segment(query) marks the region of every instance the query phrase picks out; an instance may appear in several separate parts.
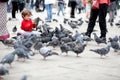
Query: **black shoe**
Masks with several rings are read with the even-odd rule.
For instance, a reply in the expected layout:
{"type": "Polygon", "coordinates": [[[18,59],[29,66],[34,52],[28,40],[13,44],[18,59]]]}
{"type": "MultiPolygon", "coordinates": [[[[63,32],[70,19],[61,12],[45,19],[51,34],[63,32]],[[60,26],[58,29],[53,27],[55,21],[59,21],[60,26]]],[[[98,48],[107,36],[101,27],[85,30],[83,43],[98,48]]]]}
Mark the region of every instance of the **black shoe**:
{"type": "Polygon", "coordinates": [[[106,37],[99,36],[101,37],[98,38],[100,38],[104,41],[106,42],[106,37]]]}
{"type": "Polygon", "coordinates": [[[4,40],[0,40],[0,42],[4,43],[4,40]]]}
{"type": "Polygon", "coordinates": [[[110,26],[113,26],[113,23],[110,23],[110,26]]]}
{"type": "Polygon", "coordinates": [[[87,32],[84,34],[89,37],[91,37],[91,35],[87,32]]]}
{"type": "Polygon", "coordinates": [[[75,18],[75,16],[71,16],[71,18],[75,18]]]}

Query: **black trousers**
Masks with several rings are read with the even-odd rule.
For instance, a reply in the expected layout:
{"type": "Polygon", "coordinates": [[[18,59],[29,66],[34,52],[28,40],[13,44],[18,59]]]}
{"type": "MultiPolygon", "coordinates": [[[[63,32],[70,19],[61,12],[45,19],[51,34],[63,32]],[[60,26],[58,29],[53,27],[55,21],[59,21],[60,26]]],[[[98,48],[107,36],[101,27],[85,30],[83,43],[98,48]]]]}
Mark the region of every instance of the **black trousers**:
{"type": "Polygon", "coordinates": [[[100,4],[99,7],[99,9],[93,9],[92,8],[90,17],[87,30],[87,34],[89,34],[89,36],[92,32],[94,28],[97,17],[99,17],[99,25],[101,33],[101,37],[106,37],[106,31],[107,33],[106,24],[106,18],[108,5],[106,4],[100,4]]]}
{"type": "Polygon", "coordinates": [[[25,3],[19,3],[19,8],[20,12],[24,9],[25,5],[25,3]]]}
{"type": "Polygon", "coordinates": [[[71,1],[70,4],[71,8],[71,12],[70,15],[74,17],[75,15],[76,2],[77,1],[71,1]]]}
{"type": "Polygon", "coordinates": [[[12,18],[16,18],[16,11],[18,11],[18,2],[12,2],[12,18]]]}

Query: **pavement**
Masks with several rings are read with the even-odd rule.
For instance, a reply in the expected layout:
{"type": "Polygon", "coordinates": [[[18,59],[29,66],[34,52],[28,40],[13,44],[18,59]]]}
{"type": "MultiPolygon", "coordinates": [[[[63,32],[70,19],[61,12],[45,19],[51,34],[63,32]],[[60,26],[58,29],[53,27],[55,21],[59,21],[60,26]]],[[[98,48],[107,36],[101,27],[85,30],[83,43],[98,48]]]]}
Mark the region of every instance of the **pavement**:
{"type": "MultiPolygon", "coordinates": [[[[9,74],[4,76],[3,75],[4,80],[21,80],[22,76],[26,75],[28,79],[26,80],[120,80],[120,52],[114,52],[114,51],[111,47],[111,49],[108,55],[103,59],[101,59],[99,55],[93,52],[88,51],[91,49],[94,49],[103,47],[107,46],[104,44],[100,44],[99,46],[93,41],[90,42],[88,42],[88,44],[83,53],[80,54],[79,57],[76,57],[76,54],[72,52],[68,52],[68,56],[67,57],[65,53],[61,53],[59,47],[58,47],[53,50],[57,52],[61,55],[57,56],[51,56],[47,58],[48,59],[44,61],[42,56],[39,54],[37,54],[29,59],[31,60],[27,59],[25,62],[21,61],[17,61],[17,57],[15,57],[15,59],[13,63],[12,62],[12,67],[6,64],[5,66],[7,66],[9,70],[9,74]]],[[[56,14],[53,15],[53,18],[57,19],[59,22],[55,22],[47,23],[51,25],[51,27],[59,27],[59,25],[60,23],[64,25],[64,27],[72,31],[74,34],[75,30],[78,30],[80,32],[85,32],[87,28],[88,24],[85,22],[77,29],[74,30],[70,28],[67,24],[63,24],[63,18],[69,18],[69,9],[68,9],[64,12],[66,12],[65,16],[59,15],[61,16],[57,16],[56,14]]],[[[18,29],[18,33],[20,31],[20,27],[21,21],[22,20],[20,12],[18,12],[17,15],[17,20],[8,21],[7,26],[9,31],[11,35],[11,37],[16,35],[17,34],[12,32],[12,28],[16,25],[18,29]]],[[[120,28],[118,28],[115,24],[111,27],[109,23],[107,22],[108,33],[107,34],[107,38],[112,37],[113,37],[116,35],[120,35],[120,28]]],[[[14,49],[10,47],[11,48],[9,48],[1,43],[0,44],[0,60],[1,60],[3,56],[12,52],[14,49]]],[[[46,17],[46,11],[44,12],[37,13],[33,10],[32,9],[33,17],[33,18],[38,17],[39,17],[44,20],[46,17]]],[[[83,11],[81,14],[77,14],[76,12],[75,17],[77,17],[73,20],[76,20],[82,17],[83,20],[85,20],[85,14],[83,11]]],[[[97,30],[97,35],[100,35],[99,25],[100,24],[96,23],[95,30],[97,30]]],[[[115,19],[115,23],[116,22],[120,19],[117,15],[115,19]]],[[[8,13],[8,18],[11,17],[11,13],[8,13]]],[[[54,8],[53,12],[56,13],[58,11],[55,9],[54,8]]],[[[108,17],[107,15],[107,19],[108,21],[108,17]]],[[[93,38],[93,34],[91,37],[93,38]]]]}

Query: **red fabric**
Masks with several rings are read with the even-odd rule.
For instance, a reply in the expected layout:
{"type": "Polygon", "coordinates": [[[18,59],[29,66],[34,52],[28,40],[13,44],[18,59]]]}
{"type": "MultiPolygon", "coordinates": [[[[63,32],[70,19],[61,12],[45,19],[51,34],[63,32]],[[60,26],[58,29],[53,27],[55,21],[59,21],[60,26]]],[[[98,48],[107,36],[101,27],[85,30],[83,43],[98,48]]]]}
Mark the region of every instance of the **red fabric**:
{"type": "Polygon", "coordinates": [[[92,7],[92,9],[99,9],[99,0],[93,0],[92,7]]]}
{"type": "Polygon", "coordinates": [[[106,4],[110,5],[110,0],[99,0],[99,3],[102,4],[106,3],[106,4]]]}
{"type": "Polygon", "coordinates": [[[83,0],[83,3],[85,7],[86,5],[86,0],[83,0]]]}
{"type": "Polygon", "coordinates": [[[5,40],[10,37],[10,34],[6,34],[8,35],[0,36],[0,40],[5,40]]]}
{"type": "Polygon", "coordinates": [[[34,27],[35,29],[35,24],[33,24],[32,20],[23,20],[21,26],[21,28],[22,30],[31,32],[34,27]]]}

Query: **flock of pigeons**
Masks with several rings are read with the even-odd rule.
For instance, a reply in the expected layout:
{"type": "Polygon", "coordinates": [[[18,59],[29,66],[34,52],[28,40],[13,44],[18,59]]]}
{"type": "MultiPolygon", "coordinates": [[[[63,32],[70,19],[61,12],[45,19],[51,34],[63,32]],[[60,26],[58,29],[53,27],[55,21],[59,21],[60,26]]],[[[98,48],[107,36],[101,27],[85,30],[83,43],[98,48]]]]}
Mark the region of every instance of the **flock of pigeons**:
{"type": "MultiPolygon", "coordinates": [[[[92,41],[96,42],[99,46],[102,43],[106,44],[106,47],[101,48],[97,49],[90,49],[90,51],[92,51],[100,55],[101,57],[104,56],[109,53],[111,47],[113,48],[115,52],[120,51],[120,34],[118,37],[118,35],[112,38],[108,38],[108,42],[101,40],[103,39],[99,38],[95,32],[93,33],[94,37],[94,39],[92,39],[89,37],[84,34],[86,33],[80,33],[80,32],[76,30],[74,35],[73,36],[73,32],[65,28],[64,28],[62,24],[60,24],[60,27],[55,27],[55,30],[46,23],[42,23],[44,24],[37,26],[37,28],[33,30],[38,31],[42,33],[40,35],[36,35],[34,34],[30,35],[16,34],[18,35],[9,40],[6,40],[2,43],[6,46],[13,47],[14,49],[14,51],[6,55],[1,59],[0,63],[4,65],[5,64],[9,64],[11,66],[15,58],[15,55],[17,55],[17,59],[20,60],[21,58],[24,62],[26,59],[30,59],[30,56],[34,56],[36,51],[40,53],[43,57],[43,60],[46,60],[47,57],[54,55],[59,55],[60,53],[54,51],[48,46],[52,46],[54,48],[59,47],[61,51],[61,53],[66,53],[67,56],[69,52],[70,51],[71,51],[75,53],[77,57],[78,56],[83,52],[88,45],[87,46],[87,42],[92,41]],[[110,45],[107,44],[108,43],[109,41],[110,43],[110,45]]],[[[82,18],[81,18],[76,21],[71,20],[64,18],[63,22],[64,24],[68,24],[72,29],[79,28],[82,24],[83,23],[82,18]]],[[[0,69],[0,76],[5,75],[7,73],[9,73],[8,69],[4,68],[6,67],[1,66],[0,69]]],[[[17,30],[16,25],[13,29],[13,32],[16,32],[17,30]]],[[[58,22],[58,20],[54,19],[54,21],[58,22]]],[[[21,80],[25,80],[27,79],[23,79],[21,80]]],[[[42,21],[41,18],[40,21],[42,21]]]]}

